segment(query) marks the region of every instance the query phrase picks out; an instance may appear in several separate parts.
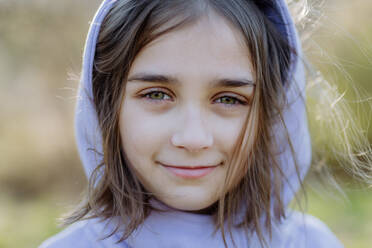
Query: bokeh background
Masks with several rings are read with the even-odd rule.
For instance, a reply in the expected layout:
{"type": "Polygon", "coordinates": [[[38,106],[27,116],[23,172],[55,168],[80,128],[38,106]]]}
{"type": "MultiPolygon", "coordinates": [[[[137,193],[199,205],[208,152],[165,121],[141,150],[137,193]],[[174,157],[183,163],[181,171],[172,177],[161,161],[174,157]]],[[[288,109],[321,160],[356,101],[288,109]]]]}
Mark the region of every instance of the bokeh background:
{"type": "MultiPolygon", "coordinates": [[[[0,0],[0,248],[11,247],[36,247],[45,239],[61,230],[57,225],[57,218],[77,202],[86,183],[77,152],[74,139],[73,120],[76,89],[84,43],[90,20],[99,5],[100,0],[67,0],[59,1],[37,0],[0,0]]],[[[319,30],[313,33],[311,49],[308,53],[313,62],[323,73],[327,79],[347,92],[346,96],[351,102],[354,94],[349,94],[350,84],[360,89],[367,98],[372,96],[372,2],[368,0],[328,0],[321,2],[317,1],[317,16],[322,18],[319,30]]],[[[352,248],[372,248],[372,191],[364,185],[354,183],[349,176],[341,175],[341,183],[346,196],[309,188],[307,207],[309,212],[324,221],[345,245],[352,248]]],[[[371,99],[367,99],[356,107],[370,141],[372,141],[372,131],[369,124],[371,118],[369,106],[371,99]]],[[[310,178],[308,185],[312,183],[310,178]]]]}

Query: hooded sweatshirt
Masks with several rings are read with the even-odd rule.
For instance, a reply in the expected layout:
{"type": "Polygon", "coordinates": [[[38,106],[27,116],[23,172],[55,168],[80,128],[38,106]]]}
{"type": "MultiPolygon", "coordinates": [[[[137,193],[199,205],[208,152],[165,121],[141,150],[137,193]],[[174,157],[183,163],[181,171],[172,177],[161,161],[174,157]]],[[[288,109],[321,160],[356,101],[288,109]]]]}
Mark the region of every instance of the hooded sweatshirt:
{"type": "MultiPolygon", "coordinates": [[[[225,247],[220,230],[213,236],[214,226],[211,216],[185,212],[171,208],[153,199],[152,203],[159,208],[168,210],[164,212],[152,211],[150,215],[145,221],[127,240],[120,242],[120,230],[110,237],[102,239],[112,231],[118,218],[112,217],[110,221],[101,221],[97,219],[92,219],[76,222],[43,243],[39,248],[51,248],[72,247],[76,248],[121,247],[133,247],[137,248],[148,247],[170,248],[175,247],[179,248],[186,247],[198,248],[212,247],[221,248],[225,247]]],[[[284,184],[282,195],[284,204],[288,205],[296,193],[310,166],[311,158],[311,144],[308,130],[305,106],[305,76],[303,65],[300,59],[301,55],[301,49],[294,24],[289,14],[285,0],[273,0],[273,7],[262,12],[272,21],[287,40],[290,46],[294,48],[299,56],[293,57],[287,75],[290,79],[287,91],[288,106],[284,110],[284,120],[292,143],[295,150],[295,158],[290,151],[290,147],[285,140],[283,126],[274,126],[276,137],[283,146],[285,151],[278,156],[280,164],[288,179],[284,184]],[[294,165],[294,159],[296,159],[299,166],[299,178],[294,165]]],[[[82,72],[77,101],[75,120],[76,139],[79,152],[87,177],[89,177],[94,169],[102,158],[89,148],[93,147],[98,151],[102,151],[101,143],[102,139],[98,123],[96,111],[92,101],[92,70],[96,44],[102,21],[117,0],[104,0],[99,8],[91,24],[84,51],[82,72]]],[[[291,210],[287,210],[285,219],[280,222],[274,221],[271,240],[268,233],[263,234],[268,243],[268,247],[277,248],[303,248],[307,247],[328,248],[338,248],[343,246],[326,225],[314,217],[291,210]]],[[[247,235],[244,230],[234,227],[231,233],[225,232],[228,247],[233,247],[233,240],[237,247],[261,248],[258,237],[255,233],[247,235]]]]}

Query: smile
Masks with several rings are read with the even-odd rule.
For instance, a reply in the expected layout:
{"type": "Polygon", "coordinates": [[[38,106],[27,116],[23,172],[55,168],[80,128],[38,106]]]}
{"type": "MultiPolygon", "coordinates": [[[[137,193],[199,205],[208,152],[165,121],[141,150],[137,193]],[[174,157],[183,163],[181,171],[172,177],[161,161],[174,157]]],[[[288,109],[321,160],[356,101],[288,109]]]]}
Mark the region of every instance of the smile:
{"type": "Polygon", "coordinates": [[[195,179],[203,177],[209,174],[217,167],[216,165],[212,166],[175,166],[165,165],[160,163],[162,166],[174,175],[185,179],[195,179]]]}

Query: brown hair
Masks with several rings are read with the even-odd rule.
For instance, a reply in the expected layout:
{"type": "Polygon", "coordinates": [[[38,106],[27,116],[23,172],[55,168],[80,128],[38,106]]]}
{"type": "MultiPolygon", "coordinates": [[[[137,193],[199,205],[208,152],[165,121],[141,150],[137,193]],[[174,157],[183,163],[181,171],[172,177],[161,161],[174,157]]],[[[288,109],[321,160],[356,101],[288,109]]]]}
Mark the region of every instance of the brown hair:
{"type": "Polygon", "coordinates": [[[284,215],[285,206],[281,198],[282,185],[286,179],[276,158],[278,151],[272,132],[273,123],[283,122],[282,113],[285,102],[285,89],[287,85],[290,62],[294,54],[285,38],[262,12],[262,8],[270,8],[269,1],[254,1],[234,0],[230,1],[208,0],[150,0],[146,1],[118,0],[105,18],[101,26],[95,53],[92,84],[94,101],[102,134],[103,160],[95,170],[90,178],[86,198],[75,212],[66,219],[66,223],[71,223],[83,218],[99,217],[105,220],[119,215],[126,227],[121,240],[125,240],[145,219],[153,208],[148,204],[152,192],[147,192],[135,176],[123,151],[120,138],[119,125],[119,115],[129,69],[137,54],[148,44],[163,34],[197,21],[199,17],[211,9],[236,26],[242,33],[249,51],[256,85],[251,111],[247,118],[245,127],[237,141],[225,183],[225,192],[212,211],[217,231],[220,227],[226,247],[224,223],[227,219],[230,233],[235,217],[243,204],[246,208],[245,214],[238,225],[247,231],[255,231],[260,239],[262,245],[266,244],[263,234],[263,227],[270,232],[273,218],[280,220],[284,215]],[[261,216],[266,216],[264,227],[260,221],[261,216]],[[248,140],[254,140],[253,144],[248,144],[248,140]]]}

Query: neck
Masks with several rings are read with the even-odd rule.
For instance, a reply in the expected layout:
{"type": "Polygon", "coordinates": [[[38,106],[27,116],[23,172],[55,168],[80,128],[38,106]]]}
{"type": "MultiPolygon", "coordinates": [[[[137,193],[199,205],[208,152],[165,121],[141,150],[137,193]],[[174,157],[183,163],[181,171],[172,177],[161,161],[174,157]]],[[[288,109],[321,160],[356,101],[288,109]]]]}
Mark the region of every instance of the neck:
{"type": "Polygon", "coordinates": [[[218,207],[218,201],[209,206],[205,208],[199,210],[189,211],[185,211],[185,212],[197,214],[206,215],[211,215],[217,211],[218,207]]]}

